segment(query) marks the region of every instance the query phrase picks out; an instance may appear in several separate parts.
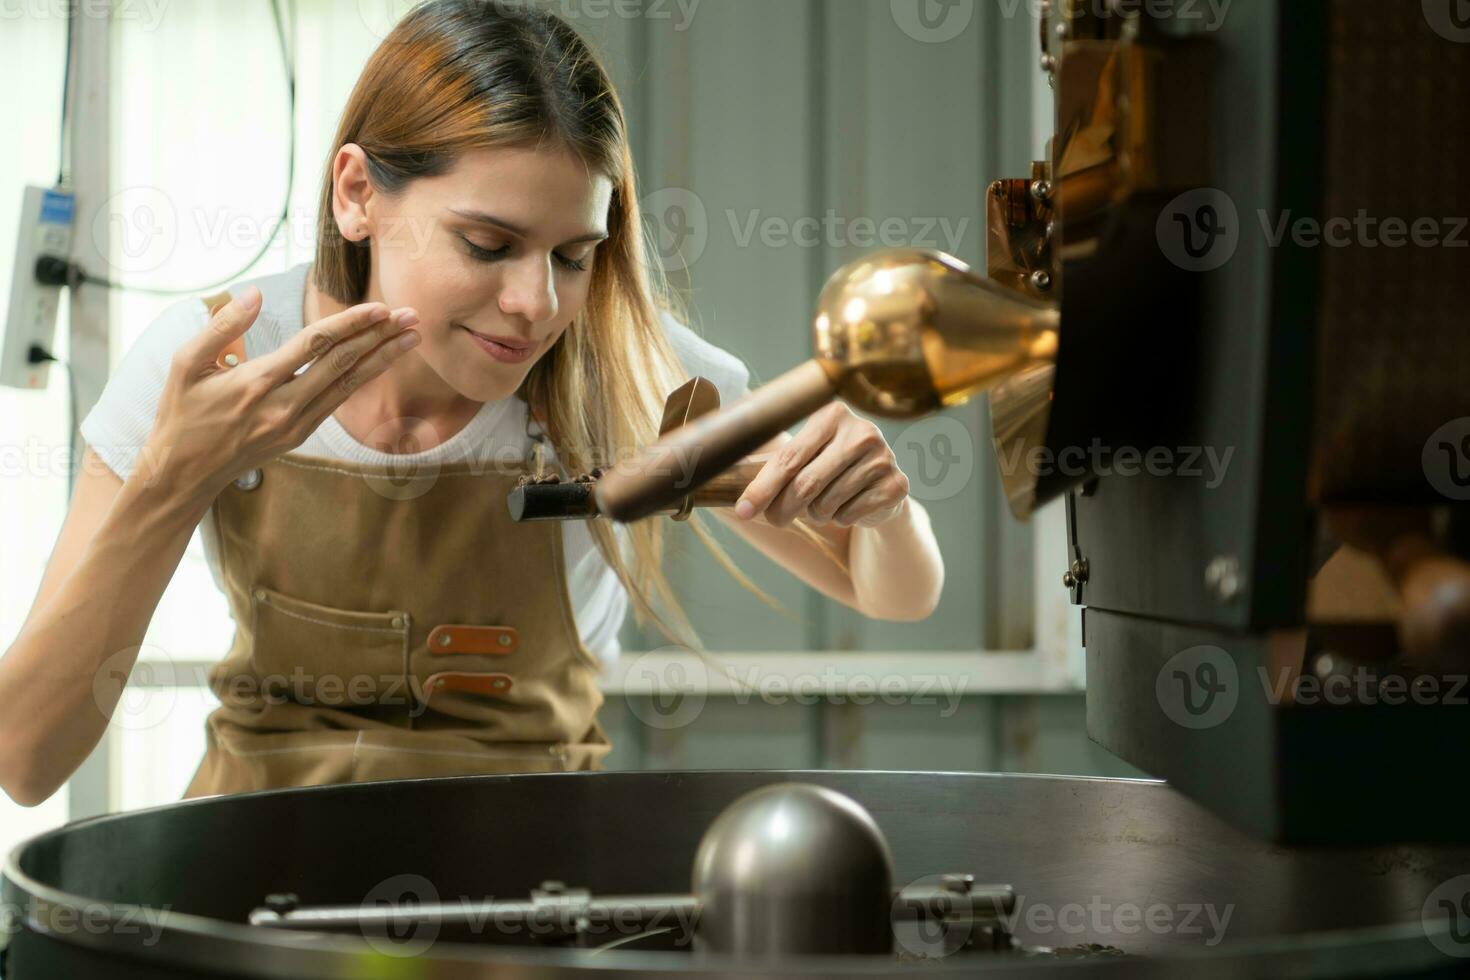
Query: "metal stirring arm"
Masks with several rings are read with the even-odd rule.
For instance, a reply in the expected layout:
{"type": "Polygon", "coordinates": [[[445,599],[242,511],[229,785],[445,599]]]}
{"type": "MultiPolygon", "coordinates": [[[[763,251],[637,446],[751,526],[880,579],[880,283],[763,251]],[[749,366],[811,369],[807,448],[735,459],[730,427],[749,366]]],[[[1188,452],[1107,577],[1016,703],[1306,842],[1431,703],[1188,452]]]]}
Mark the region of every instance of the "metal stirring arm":
{"type": "MultiPolygon", "coordinates": [[[[547,881],[526,900],[469,900],[435,903],[323,906],[300,906],[295,895],[269,895],[262,906],[249,913],[249,924],[261,927],[312,932],[344,932],[367,935],[399,933],[419,927],[456,927],[562,942],[587,934],[606,935],[609,931],[631,935],[669,927],[696,930],[701,906],[695,895],[663,894],[594,897],[588,889],[569,889],[560,882],[547,881]]],[[[892,906],[893,924],[916,923],[939,929],[959,926],[985,940],[986,948],[1010,948],[1007,921],[1015,906],[1015,893],[1010,885],[974,885],[972,875],[945,875],[937,885],[913,885],[894,890],[892,906]]]]}

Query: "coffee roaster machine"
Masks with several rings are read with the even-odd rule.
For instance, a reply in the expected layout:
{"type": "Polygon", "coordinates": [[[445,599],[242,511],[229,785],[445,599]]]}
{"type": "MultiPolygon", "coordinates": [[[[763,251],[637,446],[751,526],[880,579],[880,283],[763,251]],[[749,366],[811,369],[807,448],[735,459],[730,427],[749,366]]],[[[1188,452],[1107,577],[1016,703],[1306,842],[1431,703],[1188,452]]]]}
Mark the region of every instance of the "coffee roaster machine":
{"type": "Polygon", "coordinates": [[[680,512],[765,438],[835,396],[878,414],[910,418],[988,391],[1003,485],[1018,516],[1064,497],[1071,553],[1058,557],[1058,581],[1084,609],[1090,736],[1165,781],[921,772],[564,773],[357,784],[209,799],[77,823],[22,845],[6,863],[1,931],[6,976],[225,977],[916,976],[1026,976],[1045,969],[1100,976],[1451,976],[1470,971],[1470,845],[1462,771],[1470,736],[1459,677],[1470,672],[1470,583],[1464,502],[1470,498],[1470,339],[1463,217],[1468,214],[1470,27],[1453,1],[1255,0],[1228,5],[1221,19],[1186,16],[1202,5],[1052,0],[1042,12],[1042,64],[1057,94],[1057,128],[1049,159],[990,188],[988,268],[982,273],[934,252],[883,252],[838,273],[819,303],[813,360],[737,404],[667,431],[644,462],[672,448],[705,447],[691,484],[634,465],[604,476],[578,506],[616,520],[680,512]],[[1228,465],[1195,473],[1207,451],[1228,465]]]}

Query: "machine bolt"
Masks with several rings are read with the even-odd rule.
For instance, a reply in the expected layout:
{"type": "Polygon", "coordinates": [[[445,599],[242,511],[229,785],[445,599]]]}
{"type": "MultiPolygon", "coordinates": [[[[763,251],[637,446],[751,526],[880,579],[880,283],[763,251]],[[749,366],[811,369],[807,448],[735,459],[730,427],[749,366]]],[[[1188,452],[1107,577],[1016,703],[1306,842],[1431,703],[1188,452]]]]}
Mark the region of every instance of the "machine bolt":
{"type": "Polygon", "coordinates": [[[972,889],[974,882],[974,875],[966,873],[953,873],[943,875],[941,879],[941,887],[946,891],[963,894],[968,894],[972,889]]]}
{"type": "Polygon", "coordinates": [[[1050,181],[1044,180],[1037,180],[1030,183],[1030,191],[1032,196],[1037,202],[1045,204],[1049,202],[1052,194],[1052,186],[1050,181]]]}
{"type": "Polygon", "coordinates": [[[1056,58],[1049,53],[1042,56],[1041,63],[1041,68],[1044,72],[1053,73],[1056,67],[1056,58]]]}
{"type": "Polygon", "coordinates": [[[1045,270],[1037,270],[1030,276],[1030,282],[1036,289],[1044,291],[1049,290],[1052,285],[1052,278],[1049,272],[1045,270]]]}
{"type": "Polygon", "coordinates": [[[1233,556],[1218,556],[1211,561],[1205,571],[1205,584],[1220,602],[1231,603],[1240,595],[1242,585],[1238,559],[1233,556]]]}
{"type": "Polygon", "coordinates": [[[1085,583],[1089,580],[1090,574],[1090,565],[1087,559],[1083,558],[1074,561],[1070,569],[1070,573],[1076,582],[1081,583],[1085,583]]]}
{"type": "Polygon", "coordinates": [[[1062,583],[1064,587],[1070,590],[1076,587],[1077,583],[1071,571],[1064,572],[1062,579],[1062,583]]]}
{"type": "Polygon", "coordinates": [[[299,896],[294,893],[268,894],[264,900],[265,907],[279,916],[284,916],[296,910],[299,905],[299,896]]]}

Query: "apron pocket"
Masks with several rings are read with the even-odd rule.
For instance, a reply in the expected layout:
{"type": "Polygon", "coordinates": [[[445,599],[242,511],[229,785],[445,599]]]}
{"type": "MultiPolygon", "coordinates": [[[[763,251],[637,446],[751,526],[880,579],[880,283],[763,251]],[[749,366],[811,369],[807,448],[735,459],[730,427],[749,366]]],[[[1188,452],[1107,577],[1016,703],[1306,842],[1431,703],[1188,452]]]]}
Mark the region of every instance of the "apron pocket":
{"type": "Polygon", "coordinates": [[[403,611],[369,612],[339,609],[314,603],[259,586],[252,593],[254,637],[252,659],[266,699],[337,708],[369,707],[377,705],[413,705],[406,678],[410,617],[403,611]]]}

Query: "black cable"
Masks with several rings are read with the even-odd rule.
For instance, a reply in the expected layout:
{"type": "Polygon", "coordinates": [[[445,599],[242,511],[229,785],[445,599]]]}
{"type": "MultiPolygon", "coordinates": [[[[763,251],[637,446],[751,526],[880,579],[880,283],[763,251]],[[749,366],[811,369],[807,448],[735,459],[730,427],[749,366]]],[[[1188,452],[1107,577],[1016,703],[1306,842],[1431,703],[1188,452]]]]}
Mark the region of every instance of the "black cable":
{"type": "Polygon", "coordinates": [[[64,79],[62,101],[57,187],[65,186],[69,178],[69,141],[70,99],[72,72],[74,21],[73,4],[66,4],[66,34],[64,79]]]}
{"type": "MultiPolygon", "coordinates": [[[[218,288],[235,282],[256,266],[270,250],[282,228],[288,225],[296,175],[297,125],[297,100],[294,44],[288,44],[282,13],[275,0],[268,0],[275,26],[287,81],[289,109],[289,147],[287,188],[279,222],[258,253],[240,270],[216,282],[185,289],[138,286],[114,282],[74,267],[72,274],[73,280],[110,289],[159,296],[189,296],[208,293],[218,288]]],[[[294,0],[283,0],[293,25],[295,20],[294,0]]]]}
{"type": "Polygon", "coordinates": [[[73,455],[77,442],[78,428],[79,424],[76,388],[74,374],[69,361],[58,361],[64,367],[67,379],[68,401],[68,423],[67,427],[69,471],[67,481],[67,504],[69,509],[72,499],[75,483],[79,475],[77,468],[80,461],[76,460],[73,455]]]}
{"type": "MultiPolygon", "coordinates": [[[[75,463],[72,453],[76,445],[76,432],[79,422],[78,418],[76,390],[73,373],[69,361],[57,358],[39,344],[32,344],[29,350],[29,363],[34,364],[49,362],[61,365],[65,370],[67,378],[68,402],[67,434],[69,442],[68,447],[68,460],[75,463]]],[[[77,475],[73,464],[67,478],[67,504],[69,509],[72,498],[74,485],[77,475]]]]}

